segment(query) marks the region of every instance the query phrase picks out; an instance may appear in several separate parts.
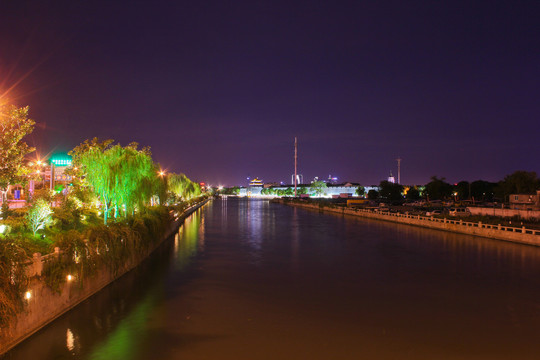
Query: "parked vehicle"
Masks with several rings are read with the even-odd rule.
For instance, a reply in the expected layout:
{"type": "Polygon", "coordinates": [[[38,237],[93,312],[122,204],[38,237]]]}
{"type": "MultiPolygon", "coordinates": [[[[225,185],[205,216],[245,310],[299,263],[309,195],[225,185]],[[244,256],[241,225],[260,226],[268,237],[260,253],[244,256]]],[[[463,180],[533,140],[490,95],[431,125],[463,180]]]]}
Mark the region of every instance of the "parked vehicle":
{"type": "Polygon", "coordinates": [[[451,208],[449,211],[449,215],[452,216],[468,216],[470,215],[470,211],[466,208],[451,208]]]}
{"type": "Polygon", "coordinates": [[[426,216],[442,215],[442,211],[440,210],[431,210],[426,212],[426,216]]]}

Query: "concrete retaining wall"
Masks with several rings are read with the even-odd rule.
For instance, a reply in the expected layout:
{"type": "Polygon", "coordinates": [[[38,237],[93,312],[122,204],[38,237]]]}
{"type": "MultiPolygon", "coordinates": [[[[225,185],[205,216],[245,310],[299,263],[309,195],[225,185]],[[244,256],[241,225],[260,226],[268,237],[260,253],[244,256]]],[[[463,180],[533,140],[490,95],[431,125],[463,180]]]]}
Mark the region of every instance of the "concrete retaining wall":
{"type": "Polygon", "coordinates": [[[519,228],[496,225],[484,224],[480,222],[476,223],[459,220],[442,219],[438,218],[386,212],[377,212],[372,210],[360,209],[354,209],[342,207],[319,207],[318,204],[283,202],[285,204],[315,210],[362,217],[388,221],[440,230],[472,235],[530,245],[540,246],[540,231],[528,229],[524,227],[519,228]]]}
{"type": "Polygon", "coordinates": [[[509,218],[518,217],[524,219],[533,219],[540,220],[540,211],[536,210],[529,210],[507,209],[494,208],[474,207],[468,207],[468,209],[471,213],[471,215],[492,216],[505,217],[509,218]]]}
{"type": "Polygon", "coordinates": [[[26,305],[23,313],[19,314],[11,326],[0,333],[0,355],[4,353],[43,327],[79,304],[137,266],[146,258],[166,239],[176,231],[186,217],[205,204],[208,200],[202,202],[187,209],[183,214],[176,216],[169,226],[164,237],[145,252],[135,255],[114,273],[107,269],[101,269],[91,277],[85,279],[82,283],[74,279],[65,282],[58,294],[45,285],[44,281],[39,276],[43,267],[44,258],[48,256],[58,256],[59,254],[51,254],[43,257],[35,255],[27,269],[29,275],[33,276],[28,285],[28,290],[25,296],[26,305]]]}

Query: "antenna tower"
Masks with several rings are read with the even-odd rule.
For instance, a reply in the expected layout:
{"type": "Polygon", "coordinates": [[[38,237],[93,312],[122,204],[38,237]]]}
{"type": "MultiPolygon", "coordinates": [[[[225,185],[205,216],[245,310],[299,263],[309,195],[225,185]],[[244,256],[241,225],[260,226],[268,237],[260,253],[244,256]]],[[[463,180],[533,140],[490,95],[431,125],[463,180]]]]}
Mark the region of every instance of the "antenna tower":
{"type": "Polygon", "coordinates": [[[294,160],[295,164],[294,181],[294,195],[296,198],[297,194],[297,137],[295,137],[294,150],[294,160]]]}
{"type": "Polygon", "coordinates": [[[398,155],[398,158],[396,159],[398,166],[398,176],[397,183],[400,184],[401,184],[400,173],[400,168],[401,160],[402,160],[398,155]]]}

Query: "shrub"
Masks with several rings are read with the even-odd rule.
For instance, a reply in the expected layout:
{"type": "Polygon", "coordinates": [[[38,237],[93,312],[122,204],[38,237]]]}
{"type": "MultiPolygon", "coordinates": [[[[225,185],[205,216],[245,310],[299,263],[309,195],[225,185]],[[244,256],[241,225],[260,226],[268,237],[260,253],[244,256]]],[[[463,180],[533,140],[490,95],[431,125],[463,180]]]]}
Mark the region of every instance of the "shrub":
{"type": "Polygon", "coordinates": [[[31,207],[28,212],[26,217],[31,230],[35,236],[37,231],[44,228],[51,220],[51,215],[53,212],[48,202],[42,198],[38,198],[31,207]]]}
{"type": "Polygon", "coordinates": [[[26,288],[27,282],[27,277],[25,271],[25,262],[27,258],[23,250],[14,242],[0,240],[0,289],[3,291],[0,291],[0,328],[8,324],[11,318],[15,316],[23,307],[23,293],[26,288]]]}

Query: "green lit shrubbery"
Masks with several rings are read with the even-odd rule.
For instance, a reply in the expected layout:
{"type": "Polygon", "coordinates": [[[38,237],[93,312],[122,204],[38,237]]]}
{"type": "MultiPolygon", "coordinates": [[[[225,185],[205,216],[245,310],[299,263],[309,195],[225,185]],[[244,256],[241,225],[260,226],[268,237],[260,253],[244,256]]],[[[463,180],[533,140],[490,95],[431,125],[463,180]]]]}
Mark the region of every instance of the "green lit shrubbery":
{"type": "Polygon", "coordinates": [[[132,258],[148,251],[154,243],[162,238],[170,221],[168,212],[165,207],[147,209],[144,213],[108,225],[98,224],[90,226],[83,231],[71,230],[57,234],[50,248],[59,247],[60,255],[49,259],[45,264],[42,275],[47,285],[58,292],[69,274],[81,284],[85,278],[95,273],[96,269],[104,267],[116,275],[132,258]]]}
{"type": "Polygon", "coordinates": [[[26,288],[28,279],[25,272],[26,268],[25,261],[27,257],[23,249],[14,242],[4,240],[0,240],[0,328],[3,328],[9,321],[13,317],[22,309],[24,300],[22,295],[26,288]]]}

